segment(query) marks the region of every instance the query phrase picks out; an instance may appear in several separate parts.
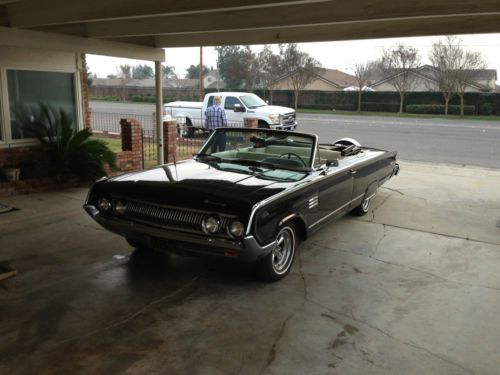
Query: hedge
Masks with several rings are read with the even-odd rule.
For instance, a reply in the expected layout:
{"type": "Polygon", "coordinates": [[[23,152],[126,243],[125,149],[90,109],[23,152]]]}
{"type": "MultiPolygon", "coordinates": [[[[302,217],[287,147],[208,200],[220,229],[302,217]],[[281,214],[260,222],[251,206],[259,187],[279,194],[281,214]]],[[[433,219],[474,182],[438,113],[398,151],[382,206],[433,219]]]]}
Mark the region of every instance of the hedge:
{"type": "MultiPolygon", "coordinates": [[[[445,105],[406,105],[406,112],[410,113],[421,114],[437,114],[441,115],[445,114],[445,105]]],[[[448,114],[453,115],[460,115],[460,105],[448,105],[448,114]]],[[[472,105],[464,105],[464,115],[474,115],[476,107],[472,105]]]]}

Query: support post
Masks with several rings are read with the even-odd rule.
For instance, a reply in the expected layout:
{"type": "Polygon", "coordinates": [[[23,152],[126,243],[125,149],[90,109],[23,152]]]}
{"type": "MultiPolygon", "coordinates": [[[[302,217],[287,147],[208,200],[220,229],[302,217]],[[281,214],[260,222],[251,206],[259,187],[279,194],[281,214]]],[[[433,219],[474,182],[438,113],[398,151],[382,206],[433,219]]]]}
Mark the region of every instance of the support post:
{"type": "Polygon", "coordinates": [[[155,61],[155,78],[156,100],[156,124],[157,146],[157,156],[158,164],[164,164],[164,158],[163,125],[163,120],[162,122],[163,114],[162,81],[161,61],[155,61]]]}

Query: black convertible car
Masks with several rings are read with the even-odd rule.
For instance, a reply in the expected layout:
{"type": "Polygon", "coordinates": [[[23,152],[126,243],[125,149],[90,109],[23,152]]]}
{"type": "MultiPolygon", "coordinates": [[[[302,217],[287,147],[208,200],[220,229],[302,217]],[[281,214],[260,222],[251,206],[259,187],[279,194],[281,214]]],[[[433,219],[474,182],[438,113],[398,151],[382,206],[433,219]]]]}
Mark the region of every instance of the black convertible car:
{"type": "Polygon", "coordinates": [[[275,281],[285,276],[293,264],[298,242],[305,239],[324,224],[349,212],[360,216],[368,212],[371,199],[380,186],[399,171],[395,153],[360,146],[355,140],[344,138],[329,144],[319,144],[317,135],[263,129],[221,128],[216,130],[193,159],[99,181],[93,185],[84,206],[85,210],[106,229],[123,236],[132,246],[142,249],[166,250],[180,254],[222,256],[255,263],[262,278],[268,281],[275,281]]]}

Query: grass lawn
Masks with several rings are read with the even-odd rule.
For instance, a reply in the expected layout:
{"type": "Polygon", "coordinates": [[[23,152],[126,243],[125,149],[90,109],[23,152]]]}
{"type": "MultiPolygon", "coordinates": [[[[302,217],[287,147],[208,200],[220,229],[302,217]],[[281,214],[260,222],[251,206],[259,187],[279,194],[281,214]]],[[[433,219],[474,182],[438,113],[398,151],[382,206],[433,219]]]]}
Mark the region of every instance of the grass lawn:
{"type": "Polygon", "coordinates": [[[339,115],[366,116],[394,117],[407,118],[428,118],[451,119],[458,119],[477,120],[496,121],[500,121],[500,116],[470,116],[448,115],[449,116],[430,114],[420,114],[404,113],[400,114],[391,112],[367,112],[363,111],[359,112],[355,111],[336,111],[328,110],[306,109],[300,109],[300,108],[296,111],[299,113],[320,114],[339,115]]]}
{"type": "MultiPolygon", "coordinates": [[[[196,144],[194,145],[187,144],[185,145],[177,146],[176,158],[179,160],[185,159],[190,157],[199,150],[200,146],[196,144]]],[[[157,165],[156,154],[156,144],[149,144],[146,146],[145,144],[145,150],[150,160],[144,160],[144,168],[149,168],[157,165]]],[[[120,138],[110,138],[106,137],[94,136],[94,139],[98,139],[104,141],[108,146],[114,153],[118,153],[122,151],[122,146],[120,138]]]]}

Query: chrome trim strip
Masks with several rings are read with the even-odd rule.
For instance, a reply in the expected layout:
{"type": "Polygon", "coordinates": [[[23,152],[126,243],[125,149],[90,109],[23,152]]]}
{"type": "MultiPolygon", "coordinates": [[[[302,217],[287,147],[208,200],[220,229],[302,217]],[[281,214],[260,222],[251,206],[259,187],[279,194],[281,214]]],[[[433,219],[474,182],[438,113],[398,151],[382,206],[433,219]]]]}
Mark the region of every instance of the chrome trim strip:
{"type": "MultiPolygon", "coordinates": [[[[300,182],[299,184],[294,187],[276,194],[257,203],[253,207],[249,218],[247,230],[245,235],[250,235],[250,230],[257,210],[264,205],[275,200],[299,190],[302,186],[304,184],[312,181],[312,178],[300,182]]],[[[349,163],[337,169],[331,173],[327,175],[327,176],[331,176],[349,169],[357,165],[380,156],[387,152],[385,151],[373,151],[376,153],[373,155],[367,154],[361,158],[357,158],[353,163],[349,163]]],[[[326,176],[320,175],[322,176],[314,176],[317,182],[326,176]]]]}
{"type": "Polygon", "coordinates": [[[368,200],[372,198],[376,193],[373,193],[373,194],[366,198],[368,200]]]}
{"type": "Polygon", "coordinates": [[[364,194],[362,194],[358,196],[340,207],[333,211],[328,214],[314,223],[307,227],[310,229],[333,215],[342,209],[358,199],[364,196],[364,194]]]}
{"type": "Polygon", "coordinates": [[[279,222],[279,226],[280,226],[287,221],[297,216],[297,215],[298,214],[295,213],[291,214],[285,217],[279,222]]]}

